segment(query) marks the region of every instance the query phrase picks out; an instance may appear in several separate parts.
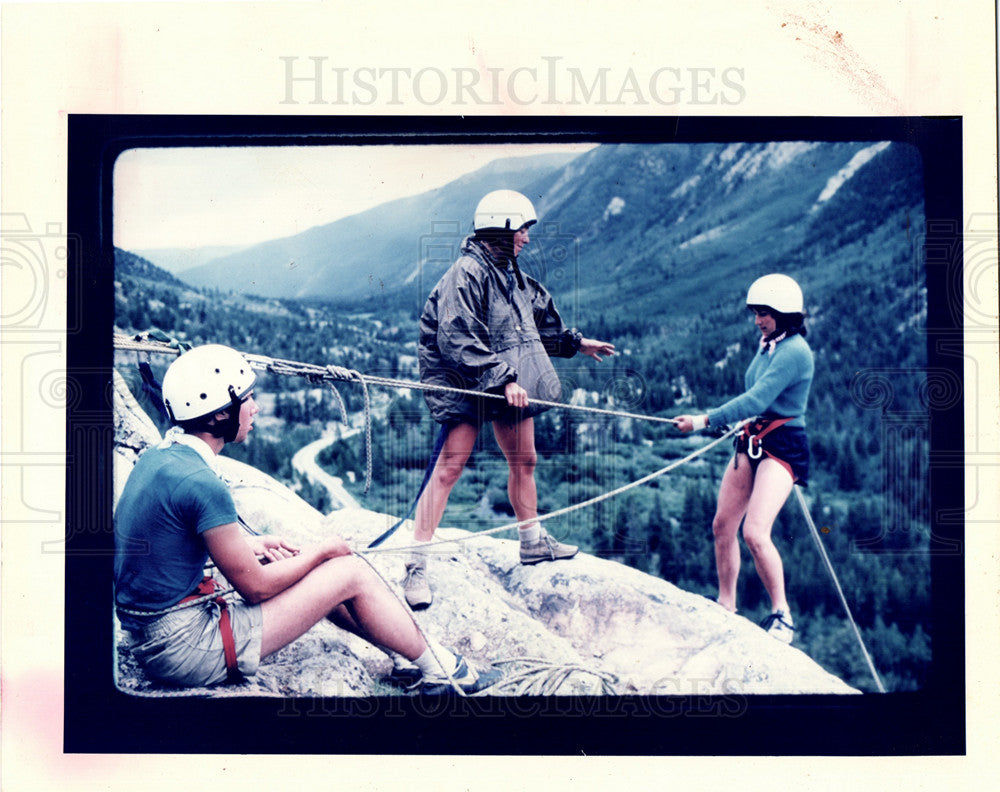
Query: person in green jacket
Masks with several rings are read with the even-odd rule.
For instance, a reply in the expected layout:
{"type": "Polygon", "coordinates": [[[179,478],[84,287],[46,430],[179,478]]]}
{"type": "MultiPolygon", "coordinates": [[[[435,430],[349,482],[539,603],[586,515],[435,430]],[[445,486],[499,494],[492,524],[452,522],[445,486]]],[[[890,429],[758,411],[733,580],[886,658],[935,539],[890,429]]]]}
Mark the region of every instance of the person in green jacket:
{"type": "Polygon", "coordinates": [[[536,458],[533,417],[548,408],[536,401],[559,401],[563,389],[549,357],[572,357],[579,352],[598,361],[614,352],[613,344],[586,338],[578,331],[565,326],[548,291],[537,280],[521,272],[517,257],[530,240],[529,229],[538,221],[533,204],[524,194],[510,190],[495,190],[483,197],[474,211],[474,234],[462,242],[461,254],[430,293],[420,319],[419,360],[422,383],[503,396],[501,400],[433,389],[424,394],[432,416],[446,431],[444,442],[416,511],[414,536],[417,547],[408,563],[404,589],[408,604],[416,610],[430,606],[433,596],[426,571],[427,557],[422,546],[429,545],[445,510],[449,495],[465,466],[482,426],[488,422],[509,466],[508,495],[519,523],[520,561],[525,565],[574,557],[578,547],[556,541],[537,520],[537,495],[534,474],[536,458]]]}

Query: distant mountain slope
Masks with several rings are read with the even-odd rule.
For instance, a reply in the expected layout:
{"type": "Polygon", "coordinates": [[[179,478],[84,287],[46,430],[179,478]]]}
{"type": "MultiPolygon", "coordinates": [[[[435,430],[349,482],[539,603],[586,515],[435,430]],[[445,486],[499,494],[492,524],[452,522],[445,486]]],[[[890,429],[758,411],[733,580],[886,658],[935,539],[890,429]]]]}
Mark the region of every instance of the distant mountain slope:
{"type": "Polygon", "coordinates": [[[131,279],[154,282],[179,288],[185,288],[186,284],[165,269],[156,265],[143,256],[132,252],[115,249],[115,278],[119,285],[131,279]]]}
{"type": "Polygon", "coordinates": [[[658,314],[665,305],[683,301],[699,312],[713,305],[730,305],[757,275],[776,270],[792,271],[814,295],[843,280],[841,273],[882,272],[912,257],[913,241],[922,228],[922,169],[916,149],[902,143],[854,142],[828,143],[792,142],[633,145],[603,145],[572,159],[544,157],[496,163],[426,195],[397,201],[297,235],[257,245],[184,272],[184,279],[193,285],[267,296],[343,300],[377,308],[388,301],[399,307],[417,308],[442,272],[454,259],[459,241],[468,232],[472,208],[484,192],[499,187],[521,189],[535,202],[541,219],[521,263],[572,308],[605,311],[627,297],[634,309],[658,314]]]}
{"type": "Polygon", "coordinates": [[[184,272],[184,279],[195,286],[224,289],[270,297],[364,300],[404,288],[419,271],[419,262],[437,247],[437,237],[453,238],[468,233],[472,209],[484,192],[501,187],[519,189],[542,174],[559,172],[574,155],[552,154],[498,161],[453,182],[445,188],[414,197],[396,200],[381,206],[296,235],[259,244],[184,272]]]}
{"type": "Polygon", "coordinates": [[[764,144],[700,144],[684,146],[603,146],[588,153],[569,166],[577,172],[544,197],[545,216],[557,219],[560,229],[576,238],[579,270],[570,274],[579,285],[576,296],[582,303],[604,308],[609,291],[640,302],[631,304],[653,310],[691,299],[704,311],[706,298],[720,304],[732,304],[755,276],[771,271],[788,271],[803,280],[808,292],[811,281],[827,283],[833,270],[856,266],[850,246],[891,227],[899,232],[868,252],[867,266],[882,269],[903,250],[912,251],[912,238],[905,229],[922,220],[922,171],[917,150],[902,144],[788,142],[764,144]],[[863,152],[871,154],[848,175],[846,168],[863,152]],[[839,189],[832,191],[829,184],[839,178],[839,189]]]}
{"type": "Polygon", "coordinates": [[[173,274],[177,275],[218,258],[233,254],[247,246],[218,246],[187,248],[164,248],[135,250],[133,252],[154,263],[162,269],[173,274]]]}

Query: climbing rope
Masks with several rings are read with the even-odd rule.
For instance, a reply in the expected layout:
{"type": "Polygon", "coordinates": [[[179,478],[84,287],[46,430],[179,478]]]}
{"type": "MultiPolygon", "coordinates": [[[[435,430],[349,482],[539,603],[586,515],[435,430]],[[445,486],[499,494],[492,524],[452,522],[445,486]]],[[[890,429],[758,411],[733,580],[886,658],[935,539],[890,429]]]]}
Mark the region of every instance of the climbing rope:
{"type": "MultiPolygon", "coordinates": [[[[452,689],[461,697],[468,697],[482,695],[486,689],[472,694],[467,693],[458,685],[453,676],[436,652],[432,643],[415,617],[411,614],[411,618],[417,630],[423,639],[428,649],[439,666],[444,672],[452,689]]],[[[409,612],[409,608],[404,599],[375,566],[371,560],[362,553],[355,553],[355,555],[366,563],[385,586],[395,597],[404,611],[409,612]]],[[[420,682],[416,682],[409,690],[416,690],[419,686],[420,682]]]]}
{"type": "Polygon", "coordinates": [[[879,692],[885,693],[886,691],[867,649],[831,562],[820,537],[800,487],[795,485],[794,489],[799,503],[815,544],[834,585],[865,660],[879,692]]]}
{"type": "MultiPolygon", "coordinates": [[[[564,683],[574,675],[588,675],[597,679],[603,695],[617,695],[616,685],[619,679],[613,674],[591,669],[577,663],[564,663],[537,658],[522,657],[505,660],[494,660],[493,665],[515,665],[520,667],[514,673],[508,674],[488,688],[469,694],[462,690],[451,674],[445,671],[451,687],[460,697],[478,697],[503,690],[514,695],[552,695],[557,693],[564,683]]],[[[405,600],[366,556],[371,550],[353,554],[366,562],[376,575],[396,598],[404,609],[409,610],[405,600]]],[[[416,617],[411,613],[412,621],[441,669],[446,669],[416,617]]],[[[419,681],[409,689],[415,690],[419,688],[419,681]]]]}
{"type": "Polygon", "coordinates": [[[236,593],[235,587],[227,587],[194,599],[182,601],[170,607],[163,609],[154,611],[131,609],[120,605],[116,606],[118,611],[132,616],[149,618],[158,617],[202,604],[211,600],[215,600],[221,597],[227,597],[236,593]]]}
{"type": "MultiPolygon", "coordinates": [[[[365,453],[366,467],[364,493],[368,492],[372,482],[373,469],[372,454],[372,417],[369,384],[389,388],[409,388],[418,390],[450,393],[506,401],[503,395],[367,374],[349,368],[333,365],[322,366],[249,353],[242,353],[252,367],[279,375],[303,377],[313,384],[326,383],[334,393],[339,404],[344,425],[348,425],[347,411],[342,398],[333,385],[336,381],[355,382],[361,385],[364,400],[365,453]]],[[[175,340],[158,340],[147,333],[130,336],[114,334],[114,347],[118,350],[179,355],[185,347],[175,340]]],[[[676,425],[676,419],[537,399],[532,399],[532,405],[570,410],[611,417],[625,418],[676,425]]]]}
{"type": "Polygon", "coordinates": [[[505,691],[512,695],[554,695],[573,675],[587,675],[595,678],[600,685],[601,695],[619,695],[616,685],[620,682],[616,676],[607,672],[593,670],[581,665],[572,663],[562,663],[536,658],[514,658],[516,659],[494,661],[496,665],[514,665],[523,667],[511,673],[495,684],[492,689],[494,692],[505,691]]]}
{"type": "Polygon", "coordinates": [[[660,469],[615,489],[601,494],[587,500],[541,515],[529,519],[506,524],[498,527],[473,533],[463,537],[437,540],[432,542],[409,546],[368,548],[365,553],[379,553],[386,552],[397,553],[409,550],[425,549],[441,544],[450,544],[459,543],[511,530],[536,522],[540,522],[565,515],[604,501],[647,483],[697,458],[742,429],[751,419],[743,420],[714,440],[704,445],[682,458],[660,469]]]}
{"type": "MultiPolygon", "coordinates": [[[[337,400],[344,424],[349,425],[346,406],[333,382],[358,382],[362,388],[364,403],[366,474],[365,493],[370,488],[372,477],[372,419],[369,385],[451,393],[488,399],[506,400],[503,395],[374,375],[367,375],[355,370],[333,365],[321,366],[254,354],[244,354],[252,367],[280,375],[303,377],[313,384],[327,383],[337,400]]],[[[531,519],[511,523],[465,536],[405,547],[371,548],[355,553],[371,567],[399,600],[401,596],[392,588],[365,555],[383,552],[397,553],[442,544],[454,544],[508,531],[532,523],[559,517],[604,501],[662,476],[702,455],[743,428],[751,419],[739,423],[714,440],[681,459],[625,485],[582,502],[531,519]]],[[[553,692],[575,672],[595,673],[581,667],[562,666],[523,659],[517,662],[529,666],[515,677],[497,684],[515,688],[517,693],[528,692],[546,694],[553,692]]],[[[796,486],[795,491],[810,531],[834,585],[878,690],[885,691],[819,536],[800,489],[796,486]]],[[[180,354],[186,346],[172,339],[160,340],[144,335],[129,336],[114,334],[115,349],[149,353],[180,354]]],[[[618,418],[625,418],[676,425],[676,419],[537,399],[532,399],[534,405],[618,418]]],[[[160,612],[123,611],[135,615],[160,615],[216,597],[232,593],[235,589],[229,588],[160,612]]],[[[614,677],[597,675],[605,691],[613,691],[614,677]]],[[[467,695],[449,675],[451,685],[459,695],[467,695]]],[[[414,620],[422,636],[426,639],[418,623],[414,620]]]]}
{"type": "MultiPolygon", "coordinates": [[[[390,388],[407,388],[419,390],[451,393],[505,401],[505,395],[495,394],[421,382],[362,373],[352,369],[331,365],[325,366],[278,359],[246,352],[244,356],[253,367],[278,374],[303,377],[313,382],[355,381],[365,385],[375,385],[390,388]]],[[[538,399],[531,399],[533,405],[581,412],[600,415],[676,425],[676,419],[538,399]]],[[[163,342],[115,334],[114,345],[116,349],[171,354],[179,354],[177,347],[163,342]]]]}

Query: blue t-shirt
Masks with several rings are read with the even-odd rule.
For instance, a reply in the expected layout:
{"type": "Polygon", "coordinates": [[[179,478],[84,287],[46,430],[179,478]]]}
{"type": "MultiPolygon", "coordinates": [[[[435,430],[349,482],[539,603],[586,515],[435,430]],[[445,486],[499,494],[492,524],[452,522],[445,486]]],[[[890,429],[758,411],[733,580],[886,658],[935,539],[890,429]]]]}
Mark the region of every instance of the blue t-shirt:
{"type": "Polygon", "coordinates": [[[772,353],[757,351],[745,374],[745,393],[708,412],[710,425],[718,426],[757,416],[778,417],[793,417],[787,425],[805,427],[804,416],[814,372],[814,361],[810,347],[803,336],[797,334],[777,342],[772,353]]]}
{"type": "MultiPolygon", "coordinates": [[[[208,529],[237,521],[236,507],[228,489],[195,449],[176,443],[149,449],[141,456],[128,478],[115,513],[115,588],[117,604],[129,609],[155,611],[172,606],[195,589],[203,576],[208,553],[201,534],[208,529]]],[[[144,620],[119,612],[122,624],[127,630],[140,625],[144,620]]]]}

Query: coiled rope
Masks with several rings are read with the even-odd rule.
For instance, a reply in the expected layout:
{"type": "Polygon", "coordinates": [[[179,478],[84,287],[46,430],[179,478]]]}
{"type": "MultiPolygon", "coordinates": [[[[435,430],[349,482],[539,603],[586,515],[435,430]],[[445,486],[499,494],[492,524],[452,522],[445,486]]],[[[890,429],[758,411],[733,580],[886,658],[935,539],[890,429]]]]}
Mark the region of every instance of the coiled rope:
{"type": "Polygon", "coordinates": [[[555,695],[564,683],[574,675],[587,675],[595,678],[600,685],[602,695],[620,695],[616,687],[619,681],[616,676],[607,672],[597,671],[575,663],[560,663],[538,658],[514,658],[516,659],[494,661],[496,665],[509,665],[522,666],[499,681],[490,689],[495,692],[504,691],[512,695],[555,695]]]}

